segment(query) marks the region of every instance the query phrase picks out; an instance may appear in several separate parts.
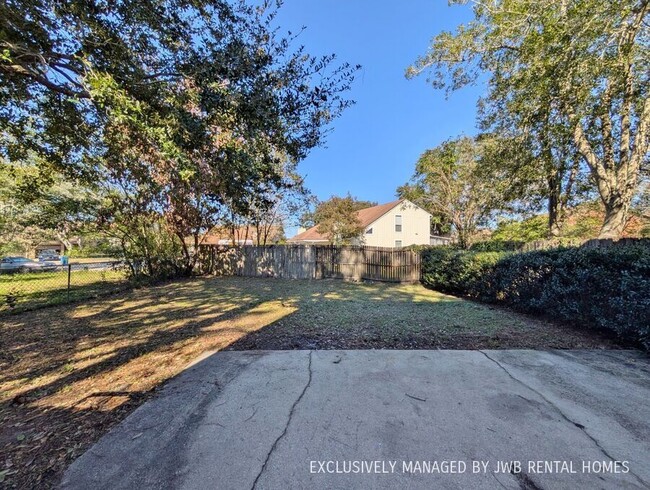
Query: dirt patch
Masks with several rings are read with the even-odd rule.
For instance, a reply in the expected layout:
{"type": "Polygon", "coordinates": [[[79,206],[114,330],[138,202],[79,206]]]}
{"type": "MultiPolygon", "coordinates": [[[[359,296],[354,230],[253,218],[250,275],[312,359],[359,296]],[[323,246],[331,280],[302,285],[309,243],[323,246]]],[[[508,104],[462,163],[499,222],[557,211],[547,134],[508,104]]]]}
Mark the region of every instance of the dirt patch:
{"type": "Polygon", "coordinates": [[[603,335],[541,321],[434,292],[417,285],[360,284],[332,281],[293,281],[273,279],[215,278],[182,281],[99,299],[82,304],[53,307],[0,318],[0,485],[10,488],[53,487],[59,482],[65,468],[105,433],[156,392],[165,381],[179,373],[198,356],[224,349],[356,349],[379,348],[410,349],[546,348],[618,348],[617,342],[603,335]]]}

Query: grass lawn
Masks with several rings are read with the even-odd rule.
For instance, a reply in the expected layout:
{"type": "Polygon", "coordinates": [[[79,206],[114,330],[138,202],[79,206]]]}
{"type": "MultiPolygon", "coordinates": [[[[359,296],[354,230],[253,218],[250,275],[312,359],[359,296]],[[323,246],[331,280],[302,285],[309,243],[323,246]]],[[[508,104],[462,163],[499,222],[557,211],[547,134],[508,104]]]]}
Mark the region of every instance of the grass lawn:
{"type": "Polygon", "coordinates": [[[27,487],[56,485],[64,468],[109,429],[147,399],[161,383],[185,369],[196,357],[224,349],[463,348],[616,348],[615,342],[591,332],[582,332],[434,292],[417,285],[359,284],[330,280],[312,281],[236,278],[192,279],[138,290],[74,305],[65,305],[0,317],[0,479],[5,485],[27,487]]]}
{"type": "Polygon", "coordinates": [[[20,274],[0,273],[0,313],[11,310],[16,311],[21,311],[47,305],[53,305],[95,296],[105,292],[115,290],[118,283],[125,283],[126,275],[123,270],[115,269],[72,269],[70,276],[70,288],[68,292],[68,272],[65,266],[58,270],[50,272],[36,272],[20,274]],[[9,297],[16,298],[12,302],[9,297]],[[9,308],[11,303],[14,308],[9,308]]]}

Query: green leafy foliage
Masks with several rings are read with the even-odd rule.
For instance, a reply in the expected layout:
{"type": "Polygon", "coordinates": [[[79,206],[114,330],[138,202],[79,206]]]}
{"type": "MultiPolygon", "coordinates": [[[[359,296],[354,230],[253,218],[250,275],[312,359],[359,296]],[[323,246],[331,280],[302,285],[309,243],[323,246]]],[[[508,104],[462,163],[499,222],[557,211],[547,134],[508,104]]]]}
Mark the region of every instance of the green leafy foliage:
{"type": "Polygon", "coordinates": [[[396,190],[399,196],[410,200],[431,213],[434,217],[434,223],[440,231],[447,231],[451,225],[461,247],[469,247],[473,240],[479,226],[486,223],[495,210],[499,209],[502,203],[499,182],[481,171],[481,158],[483,154],[484,142],[465,137],[447,140],[437,147],[424,152],[417,161],[414,174],[410,181],[396,190]]]}
{"type": "Polygon", "coordinates": [[[516,240],[503,240],[499,239],[495,240],[489,239],[491,240],[481,241],[472,244],[470,250],[477,252],[496,252],[519,251],[525,244],[525,242],[516,240]]]}
{"type": "Polygon", "coordinates": [[[547,236],[547,216],[539,215],[519,221],[517,220],[503,220],[498,223],[496,228],[490,238],[495,241],[514,241],[529,242],[537,240],[544,240],[547,236]]]}
{"type": "Polygon", "coordinates": [[[461,250],[450,247],[436,247],[423,250],[422,255],[422,280],[425,285],[441,291],[472,296],[476,296],[475,285],[480,283],[483,275],[488,268],[493,267],[502,255],[495,252],[476,252],[461,250]]]}
{"type": "Polygon", "coordinates": [[[355,239],[359,237],[364,231],[362,224],[358,217],[357,212],[362,209],[374,206],[378,203],[359,200],[349,195],[343,197],[333,196],[329,199],[321,203],[317,206],[313,216],[314,223],[318,226],[318,232],[328,237],[332,244],[349,244],[355,239]]]}
{"type": "MultiPolygon", "coordinates": [[[[645,0],[596,0],[574,1],[540,0],[499,0],[487,2],[473,1],[473,18],[453,31],[440,33],[433,39],[431,47],[407,72],[407,77],[427,72],[434,87],[455,90],[476,82],[487,75],[487,96],[479,103],[481,128],[497,135],[500,143],[493,154],[499,164],[505,164],[513,175],[514,191],[524,197],[546,198],[548,202],[550,234],[559,234],[565,209],[583,184],[595,184],[606,211],[600,234],[604,238],[619,237],[625,226],[631,202],[638,187],[641,168],[647,163],[650,140],[650,42],[649,3],[645,0]],[[586,168],[590,175],[590,182],[583,178],[586,168]]],[[[465,0],[452,0],[451,4],[465,4],[465,0]]]]}
{"type": "Polygon", "coordinates": [[[95,225],[123,244],[126,256],[154,265],[153,250],[162,246],[162,276],[172,269],[187,275],[193,270],[201,240],[211,229],[235,215],[267,214],[279,193],[302,186],[295,170],[298,161],[323,142],[330,123],[353,103],[345,97],[358,67],[335,63],[335,55],[313,56],[294,44],[297,34],[282,36],[274,21],[280,4],[251,5],[239,0],[85,1],[18,0],[0,5],[0,86],[0,156],[15,163],[33,155],[59,173],[102,189],[102,203],[96,213],[95,225]],[[151,234],[165,234],[161,242],[151,234]]]}
{"type": "Polygon", "coordinates": [[[82,185],[49,168],[38,161],[32,160],[10,163],[0,159],[0,255],[9,254],[29,254],[35,245],[44,240],[58,240],[70,247],[70,238],[78,234],[86,225],[94,220],[94,214],[101,201],[101,195],[90,185],[82,185]]]}
{"type": "Polygon", "coordinates": [[[432,288],[456,294],[465,295],[481,301],[505,304],[521,312],[539,314],[561,321],[589,328],[606,329],[631,342],[638,342],[650,349],[650,245],[641,243],[621,245],[604,248],[566,248],[522,253],[462,251],[440,247],[423,251],[423,283],[432,288]]]}

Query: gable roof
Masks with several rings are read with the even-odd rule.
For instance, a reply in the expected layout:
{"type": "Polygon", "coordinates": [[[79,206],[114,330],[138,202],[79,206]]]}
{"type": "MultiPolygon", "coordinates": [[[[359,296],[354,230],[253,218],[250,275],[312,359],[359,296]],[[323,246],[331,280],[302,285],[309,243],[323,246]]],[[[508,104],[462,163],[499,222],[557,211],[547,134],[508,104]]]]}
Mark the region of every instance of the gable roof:
{"type": "Polygon", "coordinates": [[[361,223],[364,228],[368,226],[385,214],[403,202],[403,200],[397,200],[392,202],[359,210],[357,213],[357,215],[361,223]]]}
{"type": "MultiPolygon", "coordinates": [[[[406,200],[405,199],[402,199],[380,205],[362,209],[357,212],[358,219],[364,229],[388,212],[406,200]]],[[[329,242],[328,238],[317,231],[318,225],[316,225],[299,234],[288,240],[290,242],[295,241],[318,242],[329,242]]]]}

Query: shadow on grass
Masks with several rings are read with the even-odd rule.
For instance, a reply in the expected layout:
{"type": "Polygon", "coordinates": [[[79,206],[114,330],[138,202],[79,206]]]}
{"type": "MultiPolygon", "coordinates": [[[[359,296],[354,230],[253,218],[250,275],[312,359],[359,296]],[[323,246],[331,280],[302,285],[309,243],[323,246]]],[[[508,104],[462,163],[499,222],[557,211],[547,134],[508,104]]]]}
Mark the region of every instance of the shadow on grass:
{"type": "Polygon", "coordinates": [[[205,351],[219,350],[251,329],[263,326],[294,310],[264,299],[273,297],[272,292],[262,290],[260,294],[247,294],[243,287],[229,288],[216,292],[204,281],[185,281],[177,284],[136,291],[119,298],[108,298],[75,307],[56,307],[0,318],[0,337],[3,348],[0,352],[0,417],[3,429],[0,435],[0,459],[6,467],[0,466],[0,474],[10,484],[26,488],[54,486],[66,466],[110,427],[141,402],[161,383],[180,372],[192,360],[205,351]]]}
{"type": "Polygon", "coordinates": [[[7,481],[20,487],[51,486],[57,483],[65,466],[150,395],[160,384],[179,373],[196,358],[223,349],[433,348],[485,346],[491,338],[506,344],[524,341],[544,342],[545,335],[558,336],[558,332],[527,324],[517,316],[428,290],[418,285],[356,284],[334,280],[300,281],[270,279],[217,278],[184,280],[72,306],[60,306],[0,318],[0,414],[3,428],[0,437],[0,460],[12,465],[1,469],[7,481]]]}

